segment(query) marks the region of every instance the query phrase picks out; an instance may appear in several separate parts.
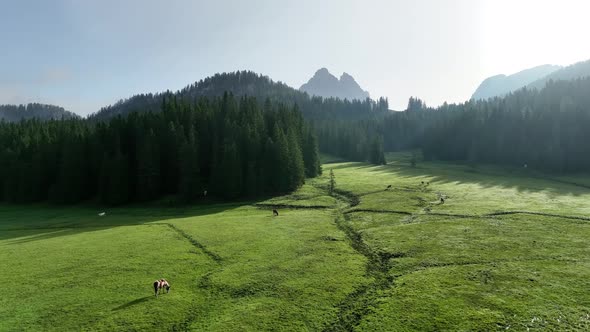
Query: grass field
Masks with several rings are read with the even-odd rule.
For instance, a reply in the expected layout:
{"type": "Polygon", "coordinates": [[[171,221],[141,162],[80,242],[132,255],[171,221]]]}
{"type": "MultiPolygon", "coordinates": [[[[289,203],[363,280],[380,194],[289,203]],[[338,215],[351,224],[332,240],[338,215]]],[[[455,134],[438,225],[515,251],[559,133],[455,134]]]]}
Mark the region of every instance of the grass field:
{"type": "Polygon", "coordinates": [[[246,330],[323,331],[443,331],[542,331],[547,330],[590,331],[590,176],[551,177],[521,169],[419,162],[416,167],[409,167],[408,154],[389,154],[386,166],[339,162],[324,164],[324,176],[310,181],[296,193],[263,201],[178,208],[140,207],[108,209],[105,217],[97,217],[98,210],[90,207],[0,206],[0,278],[6,282],[0,300],[0,331],[157,330],[242,331],[246,330]],[[153,297],[152,281],[165,276],[173,286],[169,294],[153,297]],[[338,188],[332,197],[327,194],[327,173],[333,168],[338,188]],[[281,216],[272,218],[271,208],[278,207],[281,216]]]}

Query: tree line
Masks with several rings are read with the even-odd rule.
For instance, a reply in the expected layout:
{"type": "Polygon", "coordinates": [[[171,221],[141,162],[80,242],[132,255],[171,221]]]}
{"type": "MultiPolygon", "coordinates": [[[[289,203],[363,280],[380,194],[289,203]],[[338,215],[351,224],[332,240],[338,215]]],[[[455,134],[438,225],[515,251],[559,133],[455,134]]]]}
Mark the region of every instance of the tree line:
{"type": "Polygon", "coordinates": [[[437,115],[439,121],[433,121],[424,135],[421,144],[425,158],[432,159],[493,163],[531,167],[545,171],[563,173],[590,171],[590,83],[590,78],[568,81],[549,81],[543,89],[521,89],[502,98],[496,98],[483,101],[472,101],[457,105],[444,105],[427,113],[437,115]]]}
{"type": "Polygon", "coordinates": [[[0,120],[8,122],[17,122],[26,119],[34,119],[47,120],[56,119],[54,120],[77,118],[77,115],[68,111],[63,108],[58,106],[35,103],[30,103],[26,105],[0,105],[0,120]]]}
{"type": "Polygon", "coordinates": [[[376,137],[387,152],[408,149],[422,149],[425,159],[479,163],[489,163],[531,167],[543,171],[564,173],[590,171],[590,78],[568,81],[549,81],[543,89],[522,89],[504,96],[486,100],[473,100],[458,104],[444,104],[436,108],[427,107],[419,98],[410,97],[407,110],[400,112],[392,112],[382,117],[359,120],[326,121],[317,126],[321,150],[352,160],[369,160],[369,151],[374,151],[378,143],[374,143],[376,137]]]}
{"type": "Polygon", "coordinates": [[[70,204],[95,199],[105,204],[113,205],[154,200],[166,196],[172,196],[188,203],[206,194],[221,199],[231,199],[289,192],[303,184],[305,177],[314,177],[321,173],[317,140],[313,131],[296,107],[268,101],[261,103],[253,97],[236,97],[226,93],[221,97],[201,97],[193,101],[170,95],[162,98],[159,112],[137,112],[116,116],[107,121],[94,121],[86,119],[73,119],[58,121],[29,120],[16,123],[0,122],[0,200],[19,203],[42,201],[70,204]]]}
{"type": "Polygon", "coordinates": [[[358,128],[358,122],[367,123],[371,120],[380,120],[390,113],[387,98],[356,100],[343,100],[336,98],[326,98],[315,96],[310,96],[306,93],[292,88],[280,82],[275,82],[268,77],[249,71],[237,71],[237,72],[217,74],[194,83],[174,93],[169,91],[159,94],[145,94],[137,95],[102,109],[89,117],[91,121],[104,121],[119,115],[126,115],[135,112],[161,112],[162,99],[173,98],[183,102],[190,103],[204,97],[213,97],[229,92],[237,96],[245,95],[254,96],[261,103],[267,99],[274,103],[281,103],[291,107],[297,107],[305,119],[312,123],[321,142],[320,148],[323,152],[333,154],[353,161],[367,161],[377,164],[385,164],[383,140],[381,136],[373,135],[362,128],[358,128]]]}

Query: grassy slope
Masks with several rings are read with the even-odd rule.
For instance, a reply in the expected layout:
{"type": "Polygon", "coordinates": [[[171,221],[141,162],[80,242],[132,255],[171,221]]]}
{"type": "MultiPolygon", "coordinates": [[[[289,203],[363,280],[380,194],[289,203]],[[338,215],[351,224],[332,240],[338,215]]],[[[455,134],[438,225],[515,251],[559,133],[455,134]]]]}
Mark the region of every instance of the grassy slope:
{"type": "Polygon", "coordinates": [[[223,205],[215,208],[190,209],[174,217],[175,210],[139,209],[110,209],[106,217],[98,218],[94,210],[82,208],[69,209],[41,207],[25,210],[14,207],[2,207],[0,214],[0,268],[2,279],[13,281],[12,287],[4,288],[0,303],[0,330],[158,330],[195,328],[201,330],[261,330],[282,324],[296,330],[315,330],[335,319],[337,304],[358,285],[364,283],[364,258],[355,252],[344,240],[344,234],[335,227],[331,211],[281,210],[281,218],[272,218],[270,211],[247,206],[223,205]],[[158,277],[166,277],[173,284],[171,293],[156,299],[150,284],[158,277]]]}
{"type": "Polygon", "coordinates": [[[297,193],[250,204],[231,204],[181,209],[140,208],[109,209],[106,217],[100,218],[89,208],[22,207],[0,206],[0,278],[17,281],[13,287],[4,288],[0,303],[0,330],[277,330],[507,330],[590,330],[590,247],[590,222],[582,219],[589,215],[589,177],[547,178],[526,170],[419,162],[416,168],[409,167],[408,154],[388,155],[389,165],[376,167],[358,163],[324,164],[324,177],[309,182],[297,193]],[[151,281],[164,276],[172,282],[172,292],[157,299],[151,295],[151,281]],[[334,169],[338,190],[333,198],[325,194],[328,170],[334,169]],[[494,215],[514,211],[583,217],[578,219],[526,214],[494,215]],[[280,217],[271,217],[270,208],[279,206],[280,217]],[[438,204],[440,195],[446,198],[445,204],[438,204]]]}

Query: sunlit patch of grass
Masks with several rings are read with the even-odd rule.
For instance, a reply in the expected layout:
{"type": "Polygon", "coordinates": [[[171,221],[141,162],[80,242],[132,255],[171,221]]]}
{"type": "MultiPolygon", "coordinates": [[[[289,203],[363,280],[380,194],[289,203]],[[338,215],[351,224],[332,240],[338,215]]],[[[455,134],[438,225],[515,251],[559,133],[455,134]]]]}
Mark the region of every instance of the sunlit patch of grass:
{"type": "Polygon", "coordinates": [[[337,200],[327,194],[326,190],[319,188],[313,184],[318,182],[314,180],[308,180],[307,183],[294,193],[288,195],[276,197],[257,203],[259,206],[270,206],[274,205],[279,206],[314,207],[321,208],[332,208],[336,206],[337,200]]]}

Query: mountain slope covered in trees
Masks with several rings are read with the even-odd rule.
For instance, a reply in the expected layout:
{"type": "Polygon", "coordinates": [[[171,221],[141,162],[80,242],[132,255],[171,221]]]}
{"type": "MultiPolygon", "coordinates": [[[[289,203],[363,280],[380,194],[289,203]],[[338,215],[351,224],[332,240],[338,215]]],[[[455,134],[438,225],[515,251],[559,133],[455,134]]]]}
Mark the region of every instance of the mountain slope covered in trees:
{"type": "Polygon", "coordinates": [[[527,69],[511,75],[498,75],[487,78],[481,83],[473,94],[471,98],[475,100],[486,99],[494,97],[501,97],[511,92],[521,88],[558,70],[563,67],[552,65],[542,65],[533,68],[527,69]]]}
{"type": "Polygon", "coordinates": [[[388,113],[388,101],[384,98],[380,98],[376,101],[368,99],[350,101],[333,98],[312,97],[305,93],[292,88],[281,82],[276,82],[265,76],[249,71],[240,71],[236,72],[217,74],[190,85],[176,92],[168,92],[153,94],[140,94],[106,107],[89,117],[94,120],[101,120],[108,119],[117,115],[125,115],[134,112],[144,112],[148,111],[157,112],[161,111],[161,105],[164,98],[174,96],[179,100],[192,103],[202,97],[220,97],[226,92],[230,93],[237,97],[244,96],[255,97],[261,105],[267,98],[273,103],[281,103],[291,107],[296,105],[306,119],[351,118],[366,118],[376,116],[381,116],[388,113]]]}
{"type": "Polygon", "coordinates": [[[67,111],[63,108],[58,106],[35,103],[30,103],[26,105],[0,105],[0,119],[9,122],[16,122],[29,119],[38,119],[43,121],[48,120],[53,120],[70,119],[78,117],[77,115],[71,112],[67,111]]]}
{"type": "Polygon", "coordinates": [[[483,102],[469,102],[464,104],[444,106],[430,112],[440,119],[432,123],[424,134],[422,144],[425,157],[446,160],[461,160],[477,162],[509,164],[518,166],[527,165],[542,170],[558,172],[571,172],[590,171],[590,95],[590,78],[567,81],[549,81],[545,87],[540,90],[522,89],[501,99],[493,99],[483,102]]]}
{"type": "Polygon", "coordinates": [[[590,60],[582,61],[555,71],[527,85],[527,88],[532,88],[541,89],[551,80],[555,81],[560,80],[574,80],[580,78],[590,77],[590,60]]]}
{"type": "Polygon", "coordinates": [[[509,93],[525,87],[532,89],[542,89],[549,81],[566,80],[574,80],[580,78],[590,77],[590,59],[565,67],[550,65],[544,65],[524,70],[518,73],[509,76],[503,75],[498,75],[488,78],[481,83],[474,93],[471,98],[475,100],[486,99],[496,97],[502,97],[509,93]]]}

